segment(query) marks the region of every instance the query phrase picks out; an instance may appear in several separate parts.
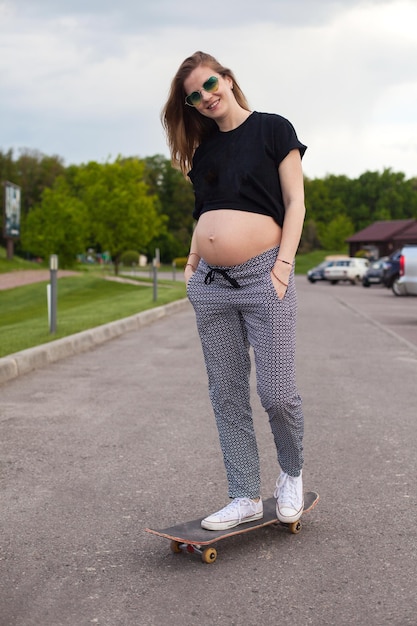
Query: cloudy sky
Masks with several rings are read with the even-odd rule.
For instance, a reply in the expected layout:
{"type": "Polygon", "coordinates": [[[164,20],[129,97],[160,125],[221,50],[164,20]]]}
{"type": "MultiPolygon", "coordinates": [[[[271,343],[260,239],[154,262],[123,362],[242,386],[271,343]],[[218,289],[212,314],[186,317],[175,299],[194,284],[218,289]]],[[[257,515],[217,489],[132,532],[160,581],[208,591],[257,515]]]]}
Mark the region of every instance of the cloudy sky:
{"type": "Polygon", "coordinates": [[[417,0],[215,0],[205,3],[182,0],[0,0],[0,150],[29,148],[63,157],[65,164],[112,160],[119,155],[144,157],[159,154],[169,156],[159,117],[173,76],[183,59],[199,49],[211,53],[235,72],[253,110],[280,113],[292,121],[301,140],[310,147],[304,158],[304,173],[311,178],[341,173],[353,178],[368,170],[381,171],[385,168],[404,172],[408,179],[417,175],[417,0]]]}

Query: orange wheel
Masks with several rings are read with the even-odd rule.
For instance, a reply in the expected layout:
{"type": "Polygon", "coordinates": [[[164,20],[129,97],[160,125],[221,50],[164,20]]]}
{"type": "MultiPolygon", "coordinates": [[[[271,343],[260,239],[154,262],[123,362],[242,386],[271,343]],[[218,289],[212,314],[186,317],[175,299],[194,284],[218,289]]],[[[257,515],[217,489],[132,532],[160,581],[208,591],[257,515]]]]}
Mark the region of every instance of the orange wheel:
{"type": "Polygon", "coordinates": [[[180,543],[174,540],[172,540],[170,545],[171,551],[174,553],[179,553],[181,552],[180,543]]]}
{"type": "Polygon", "coordinates": [[[297,521],[289,524],[289,529],[292,534],[297,534],[301,531],[302,527],[302,524],[300,520],[297,521]]]}
{"type": "Polygon", "coordinates": [[[215,562],[215,561],[217,557],[217,552],[215,548],[210,547],[205,549],[202,553],[202,561],[205,563],[209,564],[215,562]]]}

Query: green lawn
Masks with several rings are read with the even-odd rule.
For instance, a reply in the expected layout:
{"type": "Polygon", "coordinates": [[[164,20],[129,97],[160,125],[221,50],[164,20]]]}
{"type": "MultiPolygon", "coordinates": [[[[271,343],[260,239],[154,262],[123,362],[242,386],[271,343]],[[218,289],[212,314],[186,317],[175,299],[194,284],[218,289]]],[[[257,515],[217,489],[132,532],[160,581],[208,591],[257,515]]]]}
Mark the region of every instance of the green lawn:
{"type": "Polygon", "coordinates": [[[51,336],[49,329],[46,292],[46,282],[32,284],[0,292],[0,357],[109,322],[136,314],[141,311],[165,304],[186,297],[185,284],[181,281],[158,281],[158,296],[156,301],[153,300],[153,285],[151,281],[145,286],[138,286],[107,281],[95,274],[83,273],[78,276],[58,279],[57,332],[51,336]]]}

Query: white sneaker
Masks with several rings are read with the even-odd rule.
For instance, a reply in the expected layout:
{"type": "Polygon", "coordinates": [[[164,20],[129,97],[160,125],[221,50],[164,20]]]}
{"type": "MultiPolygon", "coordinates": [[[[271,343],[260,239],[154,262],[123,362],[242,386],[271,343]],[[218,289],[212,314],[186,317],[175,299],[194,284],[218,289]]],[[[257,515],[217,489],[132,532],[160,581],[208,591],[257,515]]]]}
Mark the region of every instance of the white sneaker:
{"type": "Polygon", "coordinates": [[[276,483],[276,488],[273,496],[277,499],[276,510],[279,521],[286,523],[296,522],[301,517],[304,506],[303,492],[302,471],[298,477],[292,477],[282,471],[276,483]]]}
{"type": "Polygon", "coordinates": [[[263,506],[261,498],[257,501],[247,498],[236,498],[224,508],[202,520],[201,524],[202,528],[209,530],[223,530],[235,527],[240,524],[261,519],[263,516],[263,506]]]}

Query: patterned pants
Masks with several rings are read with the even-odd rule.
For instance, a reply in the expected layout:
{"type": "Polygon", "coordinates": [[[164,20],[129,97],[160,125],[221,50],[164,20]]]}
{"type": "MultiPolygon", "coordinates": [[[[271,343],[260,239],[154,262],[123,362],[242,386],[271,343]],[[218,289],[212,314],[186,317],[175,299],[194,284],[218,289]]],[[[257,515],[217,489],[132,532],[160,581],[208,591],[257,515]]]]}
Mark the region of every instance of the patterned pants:
{"type": "Polygon", "coordinates": [[[254,498],[260,495],[260,472],[258,451],[252,417],[249,380],[251,364],[249,350],[252,345],[255,360],[257,389],[263,408],[267,411],[277,451],[278,461],[283,471],[293,476],[299,475],[303,464],[303,441],[304,423],[300,397],[296,388],[295,373],[295,335],[297,303],[293,272],[284,298],[279,300],[269,273],[277,257],[278,247],[265,252],[243,264],[229,267],[210,267],[202,258],[187,287],[189,299],[194,308],[208,375],[210,397],[215,415],[229,486],[229,496],[254,498]]]}

